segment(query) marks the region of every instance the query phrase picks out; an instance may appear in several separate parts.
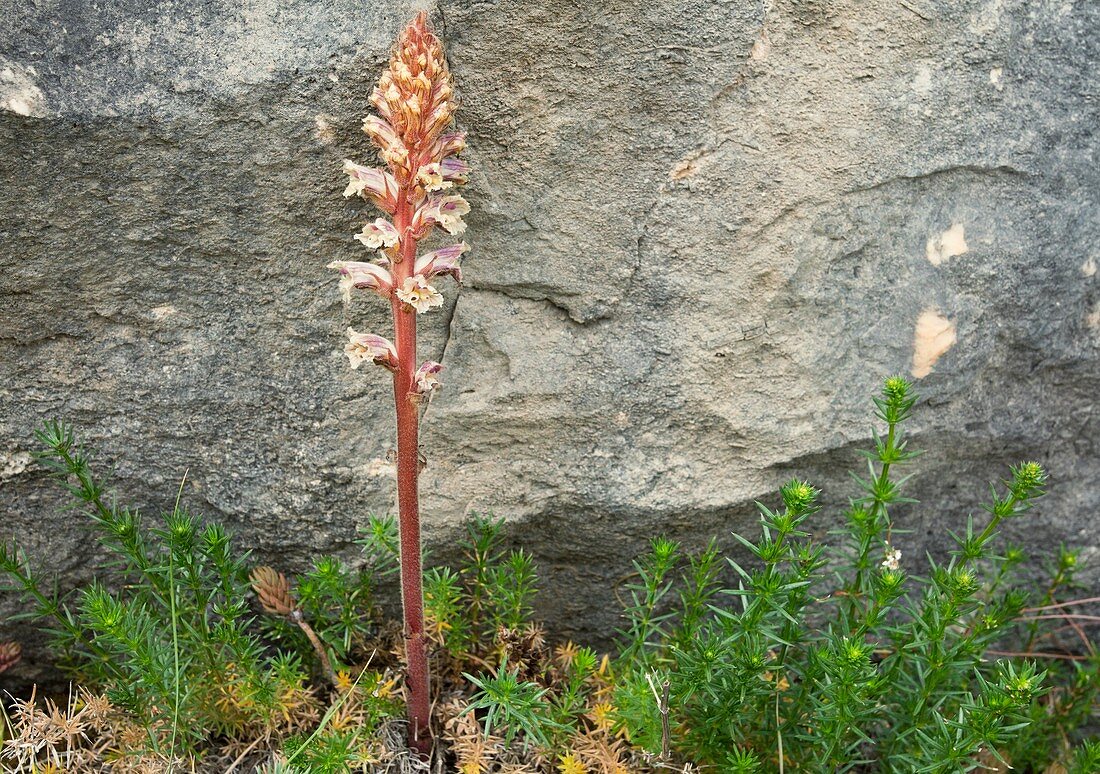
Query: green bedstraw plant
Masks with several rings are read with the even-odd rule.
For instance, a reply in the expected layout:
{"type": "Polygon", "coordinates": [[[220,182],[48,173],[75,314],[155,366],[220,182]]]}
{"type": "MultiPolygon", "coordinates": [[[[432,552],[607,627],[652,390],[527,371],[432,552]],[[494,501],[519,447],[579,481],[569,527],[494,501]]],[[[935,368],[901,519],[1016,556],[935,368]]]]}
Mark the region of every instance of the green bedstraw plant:
{"type": "MultiPolygon", "coordinates": [[[[832,551],[810,537],[819,493],[798,479],[780,489],[781,508],[773,510],[760,503],[760,537],[734,536],[753,562],[727,561],[737,584],[721,583],[714,545],[683,563],[679,545],[655,539],[650,554],[637,562],[616,671],[615,705],[620,729],[643,748],[665,755],[669,748],[690,760],[731,771],[821,771],[952,772],[1026,761],[1036,768],[1067,759],[1066,736],[1095,717],[1099,663],[1087,638],[1085,656],[1035,650],[1032,646],[1052,634],[1039,610],[1051,610],[1053,594],[1031,599],[1025,583],[1010,582],[1022,558],[1019,550],[993,548],[1003,521],[1022,517],[1042,494],[1047,475],[1037,463],[1018,464],[987,506],[985,520],[968,519],[946,564],[931,559],[927,579],[907,576],[892,515],[905,502],[897,472],[917,456],[907,446],[902,429],[916,402],[909,382],[893,377],[874,403],[886,433],[875,434],[866,475],[855,477],[862,492],[845,509],[844,547],[832,551]],[[655,680],[668,683],[672,734],[665,727],[651,686],[655,680]],[[1018,653],[1001,650],[1022,637],[1026,641],[1018,653]],[[1035,665],[1038,659],[1050,660],[1055,675],[1035,665]],[[1046,687],[1056,675],[1059,687],[1046,687]]],[[[1055,575],[1054,590],[1066,584],[1072,563],[1063,558],[1055,575]]],[[[1076,754],[1084,760],[1094,754],[1086,745],[1076,754]]]]}
{"type": "MultiPolygon", "coordinates": [[[[122,713],[124,745],[113,753],[124,758],[148,756],[162,764],[194,762],[210,749],[214,739],[274,742],[312,726],[320,714],[321,698],[311,684],[310,665],[319,663],[332,681],[325,648],[314,634],[313,645],[289,641],[290,649],[276,651],[262,638],[249,605],[248,554],[234,552],[229,534],[217,524],[205,524],[182,508],[178,499],[155,526],[147,527],[137,511],[116,502],[92,472],[89,453],[77,443],[70,427],[50,421],[36,434],[44,449],[36,456],[71,491],[76,507],[87,513],[106,559],[97,565],[93,583],[70,594],[60,594],[35,572],[27,556],[15,545],[0,546],[0,572],[7,588],[30,602],[30,610],[15,617],[42,620],[61,666],[82,686],[104,688],[112,707],[122,713]],[[140,732],[144,741],[124,729],[140,732]]],[[[342,659],[349,653],[343,642],[365,637],[367,620],[347,612],[349,598],[369,609],[368,584],[341,572],[333,560],[323,560],[298,582],[327,647],[342,659]]],[[[369,540],[370,555],[380,567],[388,561],[374,554],[375,540],[369,540]]],[[[390,701],[382,696],[376,703],[385,712],[390,701]]],[[[294,619],[297,625],[313,631],[303,618],[294,619]]],[[[360,713],[374,699],[356,704],[360,713]]]]}

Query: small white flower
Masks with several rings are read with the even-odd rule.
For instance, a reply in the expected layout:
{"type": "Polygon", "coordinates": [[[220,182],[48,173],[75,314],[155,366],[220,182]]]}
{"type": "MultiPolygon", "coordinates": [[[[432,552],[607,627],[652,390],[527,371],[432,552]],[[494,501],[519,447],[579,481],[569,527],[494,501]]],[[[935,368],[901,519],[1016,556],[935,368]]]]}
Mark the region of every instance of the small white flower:
{"type": "Polygon", "coordinates": [[[398,244],[400,236],[396,228],[388,221],[382,218],[378,218],[374,222],[365,225],[361,233],[356,234],[354,238],[369,248],[374,249],[389,248],[398,244]]]}
{"type": "Polygon", "coordinates": [[[413,227],[417,233],[424,233],[431,225],[436,224],[453,236],[461,234],[466,230],[466,223],[462,220],[462,216],[470,212],[469,203],[460,195],[432,196],[418,210],[414,218],[413,227]]]}
{"type": "Polygon", "coordinates": [[[420,367],[416,373],[415,378],[415,386],[418,393],[422,395],[428,394],[441,386],[440,381],[436,375],[444,368],[441,364],[433,361],[426,361],[420,367]]]}
{"type": "Polygon", "coordinates": [[[396,290],[397,297],[403,302],[414,308],[418,314],[443,304],[443,296],[427,282],[423,275],[417,274],[405,279],[401,287],[396,290]]]}
{"type": "Polygon", "coordinates": [[[382,210],[392,214],[396,207],[397,183],[391,174],[384,170],[362,166],[345,158],[343,170],[349,177],[349,183],[343,194],[345,198],[357,195],[374,200],[382,210]]]}
{"type": "Polygon", "coordinates": [[[346,302],[350,300],[350,293],[353,288],[373,291],[383,296],[388,296],[392,288],[392,278],[389,270],[377,264],[364,262],[335,261],[328,264],[328,268],[337,269],[342,274],[340,288],[346,302]]]}
{"type": "Polygon", "coordinates": [[[896,571],[899,569],[902,552],[898,549],[892,548],[888,542],[886,548],[885,559],[881,562],[880,566],[883,570],[896,571]]]}
{"type": "Polygon", "coordinates": [[[454,195],[452,196],[444,196],[439,202],[433,214],[435,221],[446,231],[452,235],[458,235],[466,231],[466,224],[461,218],[471,210],[467,201],[462,196],[454,195]]]}
{"type": "Polygon", "coordinates": [[[364,361],[370,360],[391,370],[395,370],[399,364],[395,347],[390,341],[378,335],[357,333],[350,326],[347,330],[348,340],[344,350],[349,359],[352,368],[357,370],[364,361]]]}

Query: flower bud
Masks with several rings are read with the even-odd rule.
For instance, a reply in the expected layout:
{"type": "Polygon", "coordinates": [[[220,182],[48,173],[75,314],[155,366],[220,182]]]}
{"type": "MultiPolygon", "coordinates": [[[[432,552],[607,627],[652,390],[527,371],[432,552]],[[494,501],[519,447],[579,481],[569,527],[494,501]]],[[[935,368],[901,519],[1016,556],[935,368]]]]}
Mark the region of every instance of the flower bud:
{"type": "Polygon", "coordinates": [[[464,161],[453,156],[449,156],[442,159],[440,163],[441,172],[444,180],[459,185],[465,184],[469,179],[470,166],[464,161]]]}
{"type": "Polygon", "coordinates": [[[1026,462],[1012,468],[1013,479],[1009,484],[1011,492],[1019,499],[1024,499],[1042,494],[1041,489],[1046,483],[1047,476],[1042,466],[1035,462],[1026,462]]]}
{"type": "Polygon", "coordinates": [[[345,198],[357,195],[373,200],[383,211],[391,214],[396,210],[397,192],[397,182],[391,174],[381,169],[371,168],[356,164],[350,160],[345,159],[343,169],[345,173],[349,175],[349,182],[343,194],[345,198]]]}
{"type": "Polygon", "coordinates": [[[423,395],[427,395],[436,389],[441,388],[441,383],[436,375],[444,368],[440,363],[432,361],[426,361],[420,367],[415,375],[415,387],[418,394],[423,395]]]}
{"type": "Polygon", "coordinates": [[[811,506],[818,495],[818,490],[806,482],[795,479],[785,484],[781,489],[781,495],[787,508],[795,512],[799,512],[811,506]]]}
{"type": "Polygon", "coordinates": [[[408,175],[407,164],[409,155],[407,146],[388,122],[376,116],[367,116],[363,122],[363,129],[379,149],[382,159],[401,177],[408,175]]]}
{"type": "Polygon", "coordinates": [[[443,134],[433,142],[431,146],[430,157],[435,158],[442,159],[449,156],[460,153],[465,149],[466,141],[466,136],[465,132],[457,131],[443,134]]]}

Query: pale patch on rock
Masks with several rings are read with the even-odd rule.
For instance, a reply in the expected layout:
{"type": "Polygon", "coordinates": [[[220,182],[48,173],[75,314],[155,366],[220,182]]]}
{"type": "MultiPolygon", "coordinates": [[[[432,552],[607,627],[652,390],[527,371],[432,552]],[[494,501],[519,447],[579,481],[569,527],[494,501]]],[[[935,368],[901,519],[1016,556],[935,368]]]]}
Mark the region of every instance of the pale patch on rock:
{"type": "Polygon", "coordinates": [[[1086,315],[1085,322],[1088,327],[1094,329],[1100,329],[1100,302],[1094,303],[1094,306],[1090,313],[1086,315]]]}
{"type": "Polygon", "coordinates": [[[315,136],[322,144],[329,145],[336,141],[336,134],[332,123],[334,119],[332,116],[325,114],[317,114],[314,119],[316,129],[315,136]]]}
{"type": "Polygon", "coordinates": [[[989,77],[990,82],[994,87],[995,89],[999,91],[1003,90],[1003,68],[999,67],[996,67],[990,70],[989,77]]]}
{"type": "Polygon", "coordinates": [[[1095,258],[1089,257],[1082,265],[1079,269],[1084,277],[1093,277],[1097,271],[1097,264],[1095,258]]]}
{"type": "Polygon", "coordinates": [[[963,224],[954,224],[941,234],[929,238],[926,248],[926,254],[930,263],[937,266],[949,259],[969,252],[965,236],[965,230],[963,224]]]}
{"type": "Polygon", "coordinates": [[[772,47],[766,29],[761,31],[760,35],[754,43],[750,51],[750,59],[757,61],[766,61],[770,52],[772,47]]]}
{"type": "Polygon", "coordinates": [[[23,66],[0,56],[0,108],[24,116],[40,117],[46,115],[44,94],[35,83],[36,70],[32,67],[23,66]]]}
{"type": "Polygon", "coordinates": [[[917,319],[914,337],[914,352],[911,373],[916,378],[922,378],[928,375],[939,358],[949,350],[957,341],[955,323],[949,320],[934,308],[926,308],[917,319]]]}
{"type": "Polygon", "coordinates": [[[670,171],[670,179],[675,180],[681,180],[693,176],[699,169],[698,163],[699,153],[693,153],[688,157],[676,163],[670,171]]]}
{"type": "Polygon", "coordinates": [[[376,478],[396,478],[396,465],[391,461],[377,457],[370,460],[365,467],[366,474],[371,477],[376,478]]]}
{"type": "Polygon", "coordinates": [[[167,317],[174,315],[178,313],[178,309],[171,305],[166,305],[162,306],[158,306],[150,310],[154,320],[159,321],[167,317]]]}
{"type": "Polygon", "coordinates": [[[1004,23],[1003,19],[1005,8],[1005,0],[989,0],[975,10],[971,18],[970,30],[975,36],[982,36],[990,34],[1003,27],[1004,23]]]}
{"type": "Polygon", "coordinates": [[[25,452],[14,452],[0,455],[0,481],[5,481],[14,477],[25,471],[33,459],[32,454],[25,452]]]}
{"type": "Polygon", "coordinates": [[[915,92],[922,96],[926,96],[930,95],[932,88],[932,71],[930,67],[922,64],[912,82],[912,87],[915,92]]]}

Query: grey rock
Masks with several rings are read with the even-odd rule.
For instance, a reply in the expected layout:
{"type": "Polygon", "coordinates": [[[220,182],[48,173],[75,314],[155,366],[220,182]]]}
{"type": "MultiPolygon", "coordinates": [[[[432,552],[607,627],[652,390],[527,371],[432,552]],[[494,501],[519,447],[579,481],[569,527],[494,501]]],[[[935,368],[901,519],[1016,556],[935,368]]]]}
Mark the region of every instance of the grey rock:
{"type": "MultiPolygon", "coordinates": [[[[837,523],[872,428],[869,397],[887,374],[923,372],[912,444],[925,450],[909,486],[922,503],[897,509],[906,558],[940,554],[1009,463],[1033,457],[1052,470],[1051,496],[1007,531],[1042,558],[1061,541],[1085,548],[1084,581],[1096,583],[1100,458],[1100,173],[1097,162],[1100,5],[1060,0],[895,0],[445,2],[433,10],[461,90],[473,172],[466,286],[423,320],[423,353],[445,363],[445,386],[424,415],[423,521],[435,561],[451,561],[465,515],[489,510],[507,520],[510,543],[533,551],[544,579],[540,610],[554,633],[608,644],[616,626],[615,588],[648,538],[662,532],[692,544],[754,528],[753,500],[774,501],[775,487],[795,474],[823,486],[829,509],[814,523],[821,536],[837,523]]],[[[113,473],[118,494],[151,515],[169,505],[183,476],[189,507],[225,523],[260,558],[293,572],[320,551],[353,558],[356,524],[393,508],[391,391],[382,371],[349,371],[341,353],[344,327],[387,332],[388,310],[371,297],[343,305],[326,262],[362,255],[351,237],[368,210],[341,197],[340,159],[370,157],[359,126],[369,90],[411,5],[330,0],[174,1],[0,0],[0,514],[0,539],[15,539],[66,588],[89,578],[93,556],[84,527],[28,455],[33,428],[49,416],[71,420],[113,473]]],[[[45,654],[31,652],[23,675],[36,674],[45,654]]]]}

